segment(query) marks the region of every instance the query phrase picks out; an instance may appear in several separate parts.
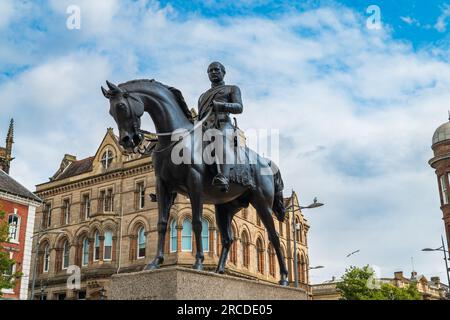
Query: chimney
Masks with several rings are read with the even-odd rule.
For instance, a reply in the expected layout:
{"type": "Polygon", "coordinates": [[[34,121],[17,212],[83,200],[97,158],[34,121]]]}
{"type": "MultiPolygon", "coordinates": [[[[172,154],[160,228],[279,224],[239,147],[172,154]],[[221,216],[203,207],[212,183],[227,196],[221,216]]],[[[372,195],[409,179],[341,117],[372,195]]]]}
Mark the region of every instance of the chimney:
{"type": "Polygon", "coordinates": [[[412,271],[411,274],[411,280],[416,280],[417,278],[417,272],[416,271],[412,271]]]}
{"type": "Polygon", "coordinates": [[[398,272],[394,272],[394,278],[398,280],[404,279],[403,278],[403,271],[396,271],[398,272]]]}

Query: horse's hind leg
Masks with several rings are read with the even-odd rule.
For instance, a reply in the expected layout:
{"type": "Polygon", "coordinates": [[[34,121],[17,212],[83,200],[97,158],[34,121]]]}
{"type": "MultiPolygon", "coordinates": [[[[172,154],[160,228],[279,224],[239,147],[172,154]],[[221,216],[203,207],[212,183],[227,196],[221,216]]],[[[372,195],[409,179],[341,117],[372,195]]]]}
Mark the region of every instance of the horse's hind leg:
{"type": "Polygon", "coordinates": [[[255,208],[268,233],[269,239],[272,244],[277,256],[278,261],[280,269],[280,285],[287,286],[289,283],[287,279],[288,273],[284,260],[284,257],[281,249],[279,237],[276,231],[272,215],[272,200],[269,206],[267,199],[261,196],[254,196],[251,203],[255,208]]]}
{"type": "Polygon", "coordinates": [[[192,170],[191,174],[188,179],[187,183],[189,188],[189,195],[191,204],[192,212],[192,227],[194,232],[196,247],[196,251],[195,262],[193,268],[197,270],[203,270],[203,265],[204,257],[202,239],[201,232],[202,234],[202,224],[203,204],[200,193],[201,178],[198,172],[192,170]]]}
{"type": "Polygon", "coordinates": [[[234,215],[240,208],[239,204],[231,203],[220,204],[215,206],[216,223],[221,235],[222,241],[222,248],[216,272],[223,274],[225,271],[225,267],[229,251],[233,241],[233,237],[231,225],[232,220],[234,215]]]}

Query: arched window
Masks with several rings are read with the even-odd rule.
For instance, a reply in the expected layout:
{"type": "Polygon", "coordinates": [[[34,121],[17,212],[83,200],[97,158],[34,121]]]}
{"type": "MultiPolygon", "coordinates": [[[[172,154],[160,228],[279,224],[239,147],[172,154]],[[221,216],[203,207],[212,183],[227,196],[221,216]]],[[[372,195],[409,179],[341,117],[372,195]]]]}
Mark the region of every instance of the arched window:
{"type": "Polygon", "coordinates": [[[269,243],[269,247],[268,251],[269,257],[269,274],[273,277],[275,277],[275,251],[271,243],[269,243]]]}
{"type": "Polygon", "coordinates": [[[83,240],[82,245],[82,266],[86,266],[88,265],[89,257],[89,241],[87,237],[86,236],[83,240]]]}
{"type": "Polygon", "coordinates": [[[260,238],[258,238],[256,243],[257,257],[257,269],[259,273],[263,274],[264,272],[264,249],[262,241],[260,238]]]}
{"type": "Polygon", "coordinates": [[[15,208],[15,213],[8,216],[9,236],[9,241],[12,242],[18,242],[19,240],[20,219],[20,218],[16,213],[17,210],[15,208]]]}
{"type": "Polygon", "coordinates": [[[203,219],[202,220],[202,234],[201,232],[202,239],[202,243],[204,253],[209,251],[209,224],[207,220],[203,219]]]}
{"type": "Polygon", "coordinates": [[[50,261],[50,247],[48,243],[47,243],[44,248],[43,259],[43,272],[46,273],[49,271],[50,261]]]}
{"type": "Polygon", "coordinates": [[[242,250],[242,256],[243,266],[247,268],[249,267],[250,256],[250,245],[249,238],[246,231],[243,231],[241,238],[242,250]]]}
{"type": "Polygon", "coordinates": [[[113,260],[112,259],[112,231],[109,231],[109,230],[105,232],[104,245],[104,254],[103,259],[107,261],[113,260]]]}
{"type": "Polygon", "coordinates": [[[235,240],[234,240],[236,232],[234,226],[232,226],[232,237],[233,241],[230,250],[230,262],[236,265],[237,263],[237,245],[235,240]]]}
{"type": "Polygon", "coordinates": [[[138,246],[137,251],[138,253],[137,258],[144,258],[146,254],[146,238],[145,231],[144,227],[140,227],[138,231],[138,246]]]}
{"type": "Polygon", "coordinates": [[[191,222],[189,219],[185,219],[183,223],[182,236],[182,251],[192,251],[192,227],[191,222]]]}
{"type": "Polygon", "coordinates": [[[100,232],[96,231],[94,237],[94,260],[97,261],[100,259],[100,238],[99,233],[100,232]]]}
{"type": "Polygon", "coordinates": [[[177,243],[178,239],[177,234],[177,226],[176,221],[177,220],[173,219],[170,225],[170,252],[176,252],[177,250],[177,243]]]}
{"type": "Polygon", "coordinates": [[[112,151],[107,148],[103,154],[101,160],[102,165],[104,169],[108,169],[110,166],[113,160],[113,156],[114,158],[112,151]]]}
{"type": "Polygon", "coordinates": [[[68,240],[65,240],[63,244],[63,248],[62,263],[62,269],[66,269],[70,266],[69,265],[70,249],[68,240]]]}

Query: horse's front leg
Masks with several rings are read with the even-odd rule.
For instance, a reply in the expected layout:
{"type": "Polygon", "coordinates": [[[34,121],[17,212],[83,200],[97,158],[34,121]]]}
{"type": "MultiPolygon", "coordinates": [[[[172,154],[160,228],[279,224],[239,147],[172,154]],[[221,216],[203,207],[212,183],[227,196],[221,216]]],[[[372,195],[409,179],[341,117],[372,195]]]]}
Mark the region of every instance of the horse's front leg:
{"type": "Polygon", "coordinates": [[[197,270],[203,270],[203,265],[204,257],[202,239],[202,220],[203,204],[201,190],[202,190],[201,179],[200,174],[196,171],[192,170],[192,174],[190,176],[188,180],[188,188],[192,211],[192,227],[194,232],[196,247],[196,251],[195,262],[193,268],[197,270]]]}
{"type": "Polygon", "coordinates": [[[156,186],[156,192],[158,204],[158,223],[157,227],[158,233],[158,238],[157,251],[156,256],[152,262],[145,267],[145,270],[151,270],[156,269],[160,267],[164,260],[164,250],[165,238],[170,210],[174,198],[176,194],[171,192],[168,188],[164,181],[157,177],[156,186]]]}

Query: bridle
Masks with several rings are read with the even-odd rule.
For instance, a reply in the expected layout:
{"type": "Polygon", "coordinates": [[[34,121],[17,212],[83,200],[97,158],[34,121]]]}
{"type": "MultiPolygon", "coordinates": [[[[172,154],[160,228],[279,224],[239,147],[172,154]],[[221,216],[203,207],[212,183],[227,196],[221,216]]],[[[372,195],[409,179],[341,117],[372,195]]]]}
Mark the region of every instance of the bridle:
{"type": "MultiPolygon", "coordinates": [[[[137,128],[137,123],[133,121],[133,126],[140,136],[142,142],[132,150],[142,155],[146,153],[151,142],[158,142],[158,139],[147,138],[144,134],[150,134],[154,135],[158,137],[168,136],[172,136],[175,131],[170,132],[158,133],[151,133],[147,131],[137,128]],[[148,141],[147,145],[142,148],[141,146],[144,141],[148,141]]],[[[212,113],[212,109],[210,109],[204,118],[196,123],[185,135],[179,137],[179,139],[171,142],[168,146],[162,149],[158,150],[152,150],[156,153],[160,153],[172,148],[186,137],[196,130],[198,127],[203,125],[203,124],[210,115],[212,113]]],[[[121,88],[123,92],[123,98],[127,101],[127,106],[132,116],[138,118],[135,113],[130,104],[129,99],[132,99],[144,107],[144,103],[140,99],[136,97],[132,93],[125,89],[121,88]]]]}

